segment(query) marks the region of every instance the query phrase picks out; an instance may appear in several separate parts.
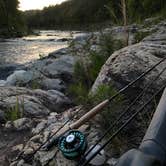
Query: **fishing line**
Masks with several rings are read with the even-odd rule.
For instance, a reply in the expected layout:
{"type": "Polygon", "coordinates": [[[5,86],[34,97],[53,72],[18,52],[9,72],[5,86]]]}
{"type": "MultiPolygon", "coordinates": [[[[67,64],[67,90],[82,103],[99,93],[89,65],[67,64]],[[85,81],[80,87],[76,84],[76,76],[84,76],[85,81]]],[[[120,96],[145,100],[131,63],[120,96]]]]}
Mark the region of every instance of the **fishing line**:
{"type": "Polygon", "coordinates": [[[129,124],[133,119],[135,119],[136,116],[143,110],[144,110],[145,107],[150,103],[151,103],[151,102],[154,98],[156,96],[162,92],[165,87],[165,85],[157,91],[146,103],[131,116],[118,130],[112,134],[112,136],[108,139],[109,140],[105,142],[92,156],[80,166],[86,166],[99,152],[109,144],[112,140],[113,139],[129,124]]]}
{"type": "Polygon", "coordinates": [[[164,72],[166,70],[166,66],[150,83],[151,84],[145,85],[145,88],[144,86],[143,90],[130,105],[125,110],[117,119],[117,120],[113,122],[113,123],[104,133],[94,145],[86,152],[81,161],[84,159],[85,159],[86,156],[99,144],[110,131],[114,128],[116,124],[118,124],[122,117],[127,114],[129,110],[130,110],[133,105],[134,107],[134,105],[138,100],[141,96],[143,96],[148,89],[149,87],[150,89],[151,85],[153,85],[164,72]]]}

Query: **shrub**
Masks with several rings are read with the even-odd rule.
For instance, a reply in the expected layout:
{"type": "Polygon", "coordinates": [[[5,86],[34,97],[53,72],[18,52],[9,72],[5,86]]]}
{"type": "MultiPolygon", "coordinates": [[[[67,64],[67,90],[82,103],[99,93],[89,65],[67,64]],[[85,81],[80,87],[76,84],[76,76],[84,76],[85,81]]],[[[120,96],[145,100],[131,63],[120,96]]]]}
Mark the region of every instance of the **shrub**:
{"type": "MultiPolygon", "coordinates": [[[[99,41],[100,50],[91,50],[90,47],[90,43],[91,38],[89,38],[85,44],[86,46],[85,48],[83,47],[84,50],[87,49],[87,57],[81,59],[75,64],[74,69],[74,81],[72,85],[71,85],[69,89],[69,93],[73,96],[74,99],[77,104],[86,104],[89,99],[88,94],[101,69],[101,68],[108,58],[114,51],[123,47],[123,42],[122,42],[118,40],[114,40],[111,33],[106,34],[106,35],[101,32],[100,38],[99,41]]],[[[72,49],[74,49],[74,48],[72,44],[72,49]]],[[[72,52],[76,52],[75,50],[72,52]]]]}
{"type": "Polygon", "coordinates": [[[123,41],[116,39],[114,39],[112,33],[109,33],[105,34],[102,32],[101,31],[100,41],[99,46],[100,44],[101,49],[100,53],[102,54],[103,52],[107,59],[114,51],[115,51],[120,49],[125,46],[125,43],[123,41]]]}
{"type": "Polygon", "coordinates": [[[5,119],[8,121],[14,121],[18,119],[23,117],[24,107],[24,98],[21,98],[23,99],[19,101],[19,99],[20,98],[16,97],[16,102],[14,106],[9,108],[6,112],[5,115],[5,119]]]}
{"type": "MultiPolygon", "coordinates": [[[[105,108],[103,108],[103,111],[101,113],[101,126],[103,129],[107,129],[112,123],[113,122],[115,117],[117,113],[116,110],[118,110],[121,106],[121,104],[123,100],[123,96],[122,95],[118,95],[120,96],[118,97],[105,108]]],[[[110,85],[100,85],[95,92],[89,95],[89,99],[92,106],[94,106],[103,101],[109,98],[117,93],[116,89],[112,86],[114,85],[108,84],[110,85]]]]}
{"type": "Polygon", "coordinates": [[[135,37],[135,43],[138,43],[143,40],[146,36],[150,35],[150,32],[138,32],[136,33],[134,39],[135,37]]]}

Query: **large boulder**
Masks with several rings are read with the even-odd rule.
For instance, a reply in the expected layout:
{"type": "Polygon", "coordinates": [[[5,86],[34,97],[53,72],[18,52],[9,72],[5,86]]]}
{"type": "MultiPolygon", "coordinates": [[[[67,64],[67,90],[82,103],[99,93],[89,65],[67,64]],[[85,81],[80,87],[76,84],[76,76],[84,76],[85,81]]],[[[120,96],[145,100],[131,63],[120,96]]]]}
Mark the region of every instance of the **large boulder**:
{"type": "MultiPolygon", "coordinates": [[[[102,68],[92,88],[92,92],[96,92],[95,91],[101,84],[105,84],[114,83],[116,87],[120,89],[136,78],[148,69],[150,68],[166,56],[166,48],[165,44],[166,40],[166,31],[160,31],[144,39],[143,42],[127,47],[113,53],[110,57],[106,62],[102,68]]],[[[166,62],[163,62],[154,70],[146,76],[141,81],[141,83],[135,85],[134,89],[142,89],[145,84],[149,83],[153,79],[165,68],[166,64],[166,62]]],[[[165,83],[166,79],[166,73],[165,71],[155,83],[154,82],[153,88],[157,88],[161,86],[165,83]]]]}
{"type": "Polygon", "coordinates": [[[71,103],[71,102],[68,97],[67,97],[62,93],[58,91],[55,90],[45,91],[38,89],[37,89],[33,91],[25,88],[13,87],[0,87],[0,104],[1,110],[5,112],[9,117],[10,112],[13,111],[18,112],[18,110],[22,114],[27,117],[33,118],[34,117],[44,117],[49,114],[50,111],[60,112],[66,109],[71,103]]]}
{"type": "MultiPolygon", "coordinates": [[[[69,55],[63,55],[58,58],[52,58],[52,56],[57,56],[53,54],[51,54],[48,58],[41,60],[39,60],[35,62],[28,67],[28,71],[34,75],[32,80],[29,82],[31,83],[30,86],[32,86],[35,84],[37,84],[38,88],[40,88],[46,90],[57,90],[62,92],[66,89],[66,85],[68,85],[71,81],[73,77],[74,70],[74,66],[77,60],[77,58],[69,55]]],[[[57,53],[58,55],[61,53],[57,53]]]]}
{"type": "MultiPolygon", "coordinates": [[[[166,38],[166,31],[160,31],[144,39],[143,42],[124,48],[112,54],[103,66],[92,88],[91,93],[95,93],[97,89],[100,85],[106,85],[108,84],[115,87],[117,91],[124,87],[137,78],[143,73],[145,72],[160,61],[166,56],[166,48],[165,44],[166,38]]],[[[130,103],[135,100],[145,87],[151,85],[141,97],[135,102],[127,113],[121,117],[120,124],[126,122],[127,119],[132,116],[134,112],[142,107],[145,102],[151,97],[153,93],[166,84],[166,69],[159,77],[156,81],[154,81],[160,72],[166,68],[166,60],[158,66],[152,71],[138,82],[131,87],[126,90],[123,94],[123,108],[119,110],[113,110],[115,114],[120,114],[129,107],[130,103]]],[[[156,107],[156,103],[158,102],[158,95],[146,108],[143,112],[140,113],[132,123],[128,125],[118,138],[122,138],[124,139],[118,142],[122,143],[120,147],[121,150],[117,153],[118,149],[114,143],[113,144],[114,148],[110,149],[116,155],[134,147],[138,147],[138,145],[141,141],[145,133],[151,118],[151,116],[156,107]]],[[[110,118],[110,122],[115,120],[110,118]]]]}

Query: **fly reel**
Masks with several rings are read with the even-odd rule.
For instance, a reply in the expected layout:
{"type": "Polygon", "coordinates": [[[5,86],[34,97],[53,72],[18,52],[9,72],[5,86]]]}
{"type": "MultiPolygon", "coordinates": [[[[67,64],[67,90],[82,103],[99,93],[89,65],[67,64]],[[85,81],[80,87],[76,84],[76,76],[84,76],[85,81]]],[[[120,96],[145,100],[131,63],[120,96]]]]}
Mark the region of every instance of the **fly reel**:
{"type": "Polygon", "coordinates": [[[76,160],[80,158],[82,154],[84,154],[86,150],[87,146],[87,142],[85,137],[84,134],[79,131],[75,130],[72,130],[68,132],[63,136],[61,137],[59,141],[58,146],[60,150],[64,156],[66,158],[70,160],[76,160]]]}

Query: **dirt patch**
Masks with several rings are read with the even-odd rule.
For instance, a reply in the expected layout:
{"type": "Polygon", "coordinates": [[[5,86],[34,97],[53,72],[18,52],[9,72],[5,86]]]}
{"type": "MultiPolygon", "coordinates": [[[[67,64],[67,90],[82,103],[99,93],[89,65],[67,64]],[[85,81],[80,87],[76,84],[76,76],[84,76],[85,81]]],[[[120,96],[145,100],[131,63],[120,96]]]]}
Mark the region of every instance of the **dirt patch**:
{"type": "Polygon", "coordinates": [[[1,125],[0,127],[0,165],[7,166],[10,164],[10,158],[13,157],[17,156],[17,154],[13,154],[11,153],[12,149],[12,147],[17,145],[19,144],[23,144],[29,139],[30,135],[30,131],[21,131],[17,132],[15,131],[11,131],[4,129],[1,125]]]}

